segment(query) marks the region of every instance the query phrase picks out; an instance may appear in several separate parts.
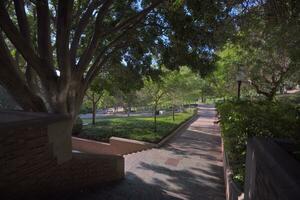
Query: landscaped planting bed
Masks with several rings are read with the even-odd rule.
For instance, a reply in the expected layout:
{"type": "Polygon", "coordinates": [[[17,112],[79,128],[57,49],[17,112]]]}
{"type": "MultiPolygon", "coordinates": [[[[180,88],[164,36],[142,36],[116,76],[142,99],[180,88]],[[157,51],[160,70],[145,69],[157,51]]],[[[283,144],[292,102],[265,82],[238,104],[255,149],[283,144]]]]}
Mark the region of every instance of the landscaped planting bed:
{"type": "MultiPolygon", "coordinates": [[[[157,116],[157,132],[154,131],[154,122],[153,117],[138,117],[134,116],[126,117],[116,117],[102,118],[98,118],[95,125],[91,125],[84,126],[82,131],[79,133],[78,137],[100,141],[104,142],[108,142],[109,138],[113,136],[118,137],[148,142],[157,143],[167,136],[176,128],[181,124],[193,116],[194,112],[189,110],[188,112],[176,113],[175,116],[175,121],[173,121],[172,115],[165,115],[157,116]]],[[[90,123],[92,119],[84,119],[82,123],[90,123]]]]}

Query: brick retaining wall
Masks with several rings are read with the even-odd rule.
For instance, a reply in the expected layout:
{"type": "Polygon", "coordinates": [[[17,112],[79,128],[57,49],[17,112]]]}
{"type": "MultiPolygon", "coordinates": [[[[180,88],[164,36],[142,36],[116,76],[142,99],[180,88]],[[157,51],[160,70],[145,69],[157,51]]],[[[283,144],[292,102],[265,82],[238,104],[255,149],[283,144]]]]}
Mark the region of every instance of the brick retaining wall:
{"type": "Polygon", "coordinates": [[[35,114],[19,112],[2,112],[0,115],[0,190],[1,198],[5,197],[8,199],[27,195],[31,196],[68,190],[73,190],[98,184],[102,184],[120,179],[124,177],[124,158],[120,156],[102,155],[97,155],[82,153],[72,153],[71,145],[71,138],[64,134],[61,127],[67,126],[69,122],[67,117],[41,114],[35,114]]]}

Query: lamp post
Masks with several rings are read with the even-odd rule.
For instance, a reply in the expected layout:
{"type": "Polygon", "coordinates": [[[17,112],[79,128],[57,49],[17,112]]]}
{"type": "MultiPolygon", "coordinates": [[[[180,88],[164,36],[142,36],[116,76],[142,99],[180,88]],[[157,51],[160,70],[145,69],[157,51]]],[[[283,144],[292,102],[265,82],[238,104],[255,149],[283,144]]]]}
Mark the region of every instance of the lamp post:
{"type": "Polygon", "coordinates": [[[238,85],[237,97],[239,101],[240,99],[240,95],[241,91],[240,93],[242,82],[243,81],[245,76],[244,72],[240,69],[239,69],[236,76],[236,80],[238,85]]]}

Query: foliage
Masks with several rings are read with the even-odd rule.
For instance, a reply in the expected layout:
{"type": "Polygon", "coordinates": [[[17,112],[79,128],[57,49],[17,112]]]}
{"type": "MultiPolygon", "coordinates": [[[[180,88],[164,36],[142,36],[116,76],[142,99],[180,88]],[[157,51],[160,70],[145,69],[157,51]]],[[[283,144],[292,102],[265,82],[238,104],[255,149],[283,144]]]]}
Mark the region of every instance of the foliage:
{"type": "Polygon", "coordinates": [[[209,78],[207,81],[212,82],[215,92],[215,96],[220,97],[227,97],[236,96],[237,86],[236,77],[238,70],[239,66],[238,64],[242,62],[242,58],[241,49],[236,45],[231,44],[233,43],[227,43],[227,44],[223,46],[223,48],[219,50],[217,54],[218,54],[217,68],[209,78]]]}
{"type": "Polygon", "coordinates": [[[235,4],[226,0],[210,1],[151,1],[147,0],[137,1],[96,1],[80,0],[68,1],[62,0],[36,1],[21,0],[17,1],[0,1],[0,84],[5,87],[23,109],[28,111],[70,114],[75,120],[86,91],[96,76],[115,65],[122,65],[137,74],[156,76],[160,71],[152,65],[166,63],[170,69],[175,69],[181,66],[186,65],[202,75],[212,71],[215,58],[214,49],[224,41],[230,31],[224,32],[224,27],[232,27],[230,11],[235,4]]]}
{"type": "Polygon", "coordinates": [[[244,80],[242,80],[242,94],[245,96],[253,96],[254,93],[263,95],[272,101],[276,93],[286,82],[299,82],[299,53],[296,55],[299,50],[299,37],[294,35],[300,30],[299,17],[299,6],[296,6],[296,0],[281,1],[267,0],[265,1],[241,1],[240,5],[236,7],[236,12],[231,14],[237,15],[236,21],[237,29],[235,36],[231,38],[224,46],[217,51],[218,58],[216,71],[209,77],[208,81],[213,83],[217,97],[228,97],[235,96],[237,89],[236,76],[241,71],[244,75],[244,80]]]}
{"type": "Polygon", "coordinates": [[[155,80],[148,78],[144,78],[144,86],[141,90],[137,92],[138,99],[142,105],[147,105],[152,107],[154,115],[154,127],[156,127],[156,113],[160,107],[168,108],[172,108],[173,118],[175,121],[175,107],[183,106],[183,104],[192,102],[193,103],[197,101],[199,97],[201,89],[200,87],[202,82],[200,76],[196,74],[188,68],[183,66],[178,69],[173,71],[169,70],[162,66],[162,73],[159,77],[159,79],[155,80]]]}
{"type": "MultiPolygon", "coordinates": [[[[193,114],[193,112],[189,112],[185,113],[177,113],[175,122],[172,120],[172,116],[169,115],[157,116],[157,123],[158,125],[156,133],[153,129],[153,121],[152,117],[137,117],[133,116],[127,117],[98,118],[95,126],[90,125],[86,126],[80,134],[79,137],[82,137],[102,141],[107,141],[112,136],[120,137],[156,143],[163,139],[165,137],[180,124],[191,117],[193,114]]],[[[84,122],[91,122],[91,119],[84,119],[84,122]]]]}
{"type": "Polygon", "coordinates": [[[242,184],[244,182],[245,174],[245,165],[246,147],[247,139],[254,136],[270,138],[288,138],[294,141],[300,142],[300,137],[299,133],[300,127],[300,109],[294,105],[281,102],[260,101],[256,102],[246,101],[227,101],[217,105],[217,109],[220,116],[220,120],[225,150],[228,153],[229,161],[234,173],[234,179],[242,184]]]}
{"type": "Polygon", "coordinates": [[[236,42],[243,51],[243,57],[241,65],[245,69],[252,86],[254,87],[258,94],[266,96],[269,100],[273,100],[282,83],[286,80],[291,78],[296,71],[299,70],[299,37],[293,35],[300,31],[300,26],[299,22],[300,16],[300,9],[295,0],[280,1],[270,0],[257,2],[247,9],[249,10],[240,16],[240,30],[236,42]],[[298,56],[296,56],[296,52],[298,52],[298,56]]]}
{"type": "Polygon", "coordinates": [[[194,73],[188,68],[183,66],[177,70],[171,71],[165,68],[163,69],[163,73],[159,76],[159,80],[144,79],[144,87],[138,92],[139,100],[145,104],[151,105],[155,105],[155,101],[159,96],[158,106],[164,105],[165,106],[178,106],[188,102],[195,102],[199,98],[202,88],[201,89],[203,79],[201,77],[194,73]]]}
{"type": "Polygon", "coordinates": [[[179,70],[169,71],[170,70],[165,71],[162,77],[162,81],[165,86],[166,96],[165,94],[164,100],[167,104],[171,105],[175,105],[178,106],[190,101],[195,102],[199,97],[201,88],[201,77],[196,74],[192,72],[189,68],[185,67],[181,67],[179,70]]]}
{"type": "Polygon", "coordinates": [[[218,52],[219,58],[217,65],[217,70],[207,79],[213,82],[217,97],[236,96],[237,86],[236,78],[239,73],[242,73],[242,92],[244,96],[253,96],[254,93],[264,95],[267,99],[272,100],[282,84],[297,77],[293,74],[299,70],[292,65],[288,56],[284,50],[280,50],[273,44],[269,44],[263,38],[258,36],[254,39],[248,35],[239,36],[243,39],[243,43],[237,42],[236,44],[228,43],[218,52]],[[261,41],[254,46],[249,45],[245,46],[247,40],[252,42],[255,40],[261,41]]]}
{"type": "Polygon", "coordinates": [[[239,23],[240,29],[243,34],[239,41],[242,44],[247,47],[253,48],[257,47],[262,50],[266,50],[271,52],[276,51],[282,52],[287,55],[290,61],[290,65],[293,66],[299,65],[299,61],[300,59],[299,54],[300,50],[299,45],[300,39],[298,36],[300,29],[300,25],[299,21],[300,17],[300,8],[297,0],[287,0],[283,1],[269,0],[264,1],[256,1],[252,6],[248,7],[247,12],[243,13],[239,16],[239,23]]]}

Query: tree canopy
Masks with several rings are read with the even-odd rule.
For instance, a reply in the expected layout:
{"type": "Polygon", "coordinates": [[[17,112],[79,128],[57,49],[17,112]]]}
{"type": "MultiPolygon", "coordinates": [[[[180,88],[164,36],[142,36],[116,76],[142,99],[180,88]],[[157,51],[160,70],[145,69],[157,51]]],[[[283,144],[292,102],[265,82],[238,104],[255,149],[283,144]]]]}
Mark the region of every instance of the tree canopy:
{"type": "Polygon", "coordinates": [[[173,69],[185,65],[202,74],[206,74],[213,69],[213,64],[215,60],[214,50],[223,40],[230,31],[224,31],[226,26],[230,30],[230,12],[235,4],[224,0],[212,1],[185,1],[141,0],[137,1],[93,0],[41,0],[37,1],[23,0],[6,0],[0,2],[0,82],[24,110],[71,114],[74,118],[77,114],[86,90],[97,75],[114,64],[121,64],[140,74],[153,75],[157,74],[158,69],[152,66],[163,63],[173,69]]]}

